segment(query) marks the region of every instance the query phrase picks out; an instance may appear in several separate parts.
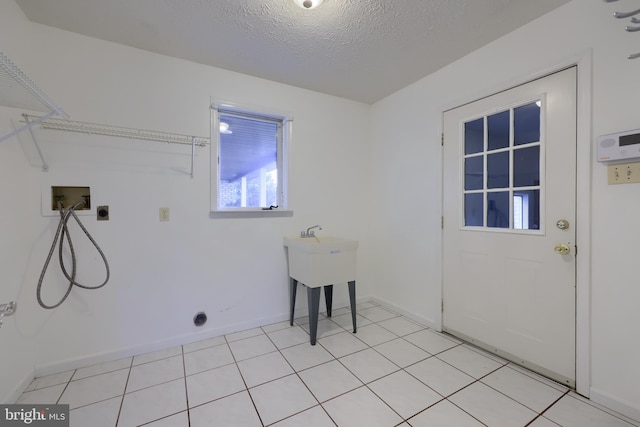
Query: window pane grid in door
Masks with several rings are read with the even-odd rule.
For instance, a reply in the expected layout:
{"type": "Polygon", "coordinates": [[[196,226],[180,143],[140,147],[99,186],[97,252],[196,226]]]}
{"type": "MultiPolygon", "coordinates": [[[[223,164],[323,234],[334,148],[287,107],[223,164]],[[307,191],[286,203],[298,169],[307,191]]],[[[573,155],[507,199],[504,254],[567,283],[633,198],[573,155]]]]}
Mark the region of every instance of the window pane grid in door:
{"type": "Polygon", "coordinates": [[[480,153],[485,151],[484,144],[485,137],[484,136],[484,118],[480,118],[472,121],[466,122],[464,131],[465,137],[465,147],[464,151],[465,155],[476,153],[480,153]]]}
{"type": "Polygon", "coordinates": [[[487,121],[487,150],[490,151],[503,148],[506,148],[510,146],[510,129],[511,117],[510,110],[500,112],[486,117],[487,121]]]}
{"type": "Polygon", "coordinates": [[[477,156],[478,155],[465,158],[465,163],[464,167],[465,173],[465,191],[478,190],[482,190],[484,187],[485,164],[483,155],[477,156]]]}
{"type": "Polygon", "coordinates": [[[464,123],[464,143],[463,212],[463,227],[482,228],[488,231],[507,231],[540,230],[540,221],[542,153],[541,134],[541,101],[529,101],[511,108],[470,120],[464,123]]]}

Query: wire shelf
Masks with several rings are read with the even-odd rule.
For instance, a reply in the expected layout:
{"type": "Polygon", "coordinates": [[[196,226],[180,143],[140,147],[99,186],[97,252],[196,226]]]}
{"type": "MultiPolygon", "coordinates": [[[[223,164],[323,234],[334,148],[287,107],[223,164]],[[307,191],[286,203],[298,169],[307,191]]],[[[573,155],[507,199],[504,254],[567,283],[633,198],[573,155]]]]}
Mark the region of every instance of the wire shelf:
{"type": "MultiPolygon", "coordinates": [[[[26,130],[31,130],[31,127],[43,120],[58,115],[65,118],[70,117],[54,102],[0,50],[0,105],[4,105],[10,107],[45,112],[46,115],[34,122],[27,122],[27,124],[5,135],[0,135],[0,142],[7,140],[20,133],[26,130]]],[[[43,157],[43,171],[47,168],[45,161],[43,157]]],[[[37,145],[35,139],[33,143],[37,145]]]]}
{"type": "MultiPolygon", "coordinates": [[[[209,144],[209,138],[181,134],[131,128],[69,120],[57,118],[49,118],[40,121],[40,125],[45,129],[57,130],[111,136],[124,138],[177,144],[188,145],[205,146],[209,144]]],[[[26,115],[27,121],[34,121],[41,118],[37,116],[26,115]]]]}
{"type": "Polygon", "coordinates": [[[0,52],[0,104],[10,107],[45,112],[52,112],[63,117],[68,118],[67,114],[27,76],[2,52],[0,52]]]}
{"type": "Polygon", "coordinates": [[[153,141],[191,146],[191,177],[194,177],[195,146],[203,147],[210,143],[210,138],[180,134],[115,126],[69,120],[69,116],[54,102],[0,50],[0,105],[47,113],[42,116],[30,115],[26,113],[22,114],[25,125],[6,135],[0,135],[0,143],[28,129],[42,161],[42,171],[47,171],[48,167],[32,131],[32,127],[38,124],[47,129],[93,134],[140,140],[153,141]]]}

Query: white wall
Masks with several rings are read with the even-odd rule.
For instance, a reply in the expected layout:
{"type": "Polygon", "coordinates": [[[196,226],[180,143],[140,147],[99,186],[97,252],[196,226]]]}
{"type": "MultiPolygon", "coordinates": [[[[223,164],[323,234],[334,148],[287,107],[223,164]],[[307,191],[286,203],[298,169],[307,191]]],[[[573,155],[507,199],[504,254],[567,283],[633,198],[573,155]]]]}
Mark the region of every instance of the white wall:
{"type": "MultiPolygon", "coordinates": [[[[0,399],[8,402],[37,368],[41,374],[79,363],[197,338],[196,333],[212,334],[284,318],[287,308],[285,260],[280,237],[319,222],[327,233],[360,239],[359,295],[373,295],[428,323],[438,324],[441,280],[441,151],[439,139],[441,111],[538,72],[593,48],[593,136],[640,127],[634,89],[640,62],[626,60],[626,55],[640,50],[638,35],[624,33],[621,22],[612,19],[613,5],[577,0],[479,50],[374,105],[372,114],[369,106],[103,42],[29,23],[12,1],[0,3],[0,38],[3,50],[76,119],[208,136],[208,96],[292,111],[295,118],[293,188],[294,217],[267,219],[209,219],[208,148],[197,151],[195,180],[188,177],[189,154],[184,148],[43,131],[37,132],[52,170],[41,173],[27,134],[0,144],[0,226],[3,280],[0,302],[18,298],[19,314],[7,320],[2,333],[0,399]],[[40,192],[52,184],[91,185],[94,204],[110,204],[112,220],[98,224],[93,216],[86,217],[87,226],[110,257],[113,278],[102,291],[75,291],[67,304],[47,313],[35,304],[35,285],[55,227],[55,217],[40,217],[40,192]],[[193,327],[190,319],[197,310],[206,310],[210,319],[204,331],[193,327]],[[170,206],[172,221],[158,223],[159,206],[170,206]]],[[[638,201],[636,185],[607,186],[605,166],[592,161],[591,397],[640,419],[640,344],[638,337],[640,289],[635,275],[638,201]]],[[[1,109],[0,130],[6,131],[19,110],[1,109]]],[[[44,284],[50,292],[65,285],[52,271],[44,284]]],[[[90,255],[87,267],[99,271],[99,260],[90,255]]],[[[578,142],[591,146],[592,139],[578,142]]]]}
{"type": "MultiPolygon", "coordinates": [[[[636,96],[633,90],[640,74],[640,60],[628,61],[626,55],[640,51],[640,38],[623,30],[625,24],[611,17],[613,11],[625,6],[576,0],[379,102],[373,107],[372,168],[374,172],[374,187],[381,198],[373,226],[376,231],[371,245],[376,248],[374,257],[386,269],[372,277],[372,294],[403,308],[434,324],[440,321],[441,251],[441,151],[439,134],[442,111],[533,75],[590,49],[593,53],[592,112],[592,138],[578,141],[591,147],[597,135],[640,127],[636,96]]],[[[640,231],[637,215],[640,205],[637,185],[607,186],[606,166],[591,160],[592,211],[591,318],[591,398],[640,419],[640,342],[638,338],[640,288],[637,277],[637,244],[640,231]]]]}
{"type": "MultiPolygon", "coordinates": [[[[30,23],[12,1],[0,1],[0,36],[3,51],[76,120],[204,136],[209,136],[209,97],[290,112],[294,118],[293,152],[290,197],[294,211],[293,218],[217,219],[209,218],[209,147],[197,150],[194,180],[189,177],[190,147],[52,131],[35,130],[51,170],[43,174],[28,133],[0,144],[0,245],[3,280],[0,301],[18,299],[19,311],[1,331],[0,401],[12,401],[30,377],[88,364],[289,318],[286,261],[281,238],[319,222],[325,234],[361,239],[361,260],[368,250],[363,234],[368,228],[368,215],[364,214],[368,199],[370,106],[297,88],[121,46],[30,23]],[[81,218],[109,258],[112,280],[98,291],[74,289],[67,303],[53,311],[42,310],[35,301],[35,287],[57,224],[57,218],[40,215],[41,192],[48,192],[51,185],[91,186],[92,205],[110,205],[110,221],[98,223],[94,212],[81,218]],[[203,328],[193,327],[192,316],[202,309],[210,318],[203,328]],[[158,221],[158,207],[171,207],[171,221],[158,221]]],[[[103,274],[99,258],[76,232],[81,263],[80,280],[99,284],[103,274]]],[[[44,281],[44,299],[52,304],[66,287],[54,261],[44,281]]],[[[0,134],[7,133],[22,111],[6,108],[0,110],[0,134]]],[[[335,292],[335,307],[348,304],[347,290],[335,292]]],[[[359,280],[358,296],[367,296],[366,280],[359,280]]],[[[306,310],[306,294],[299,291],[298,308],[306,310]]],[[[367,270],[365,261],[360,262],[361,271],[367,270]]]]}
{"type": "MultiPolygon", "coordinates": [[[[19,145],[13,143],[12,146],[0,146],[0,221],[0,270],[2,274],[0,281],[0,303],[6,303],[17,298],[21,282],[25,280],[27,266],[32,262],[33,243],[37,237],[37,231],[30,226],[38,220],[39,203],[30,198],[26,188],[38,188],[37,177],[31,176],[22,177],[22,185],[7,185],[15,182],[17,176],[22,176],[25,162],[23,153],[19,145]],[[16,206],[24,208],[26,212],[21,212],[16,206]]],[[[34,345],[35,335],[28,322],[22,315],[22,308],[19,304],[17,314],[3,319],[4,326],[0,331],[0,359],[2,363],[0,370],[0,401],[6,402],[28,384],[32,377],[35,358],[34,345]]],[[[5,109],[0,109],[1,117],[5,109]]]]}
{"type": "MultiPolygon", "coordinates": [[[[21,285],[26,277],[29,264],[33,262],[32,251],[39,232],[33,226],[38,220],[39,202],[27,189],[39,187],[37,175],[24,175],[27,163],[21,147],[14,142],[2,142],[0,146],[0,268],[2,275],[0,282],[0,303],[5,303],[17,299],[21,285]],[[20,206],[24,211],[15,208],[20,206]]],[[[4,325],[0,332],[0,402],[12,403],[33,376],[35,357],[35,344],[36,334],[29,322],[29,317],[23,315],[20,303],[17,314],[11,317],[4,318],[4,325]]],[[[19,39],[29,44],[30,37],[27,31],[23,31],[22,19],[11,19],[20,9],[12,2],[2,2],[0,6],[0,40],[2,40],[2,51],[10,46],[9,40],[19,39]]],[[[0,107],[0,134],[5,134],[12,130],[5,118],[8,110],[0,107]]]]}

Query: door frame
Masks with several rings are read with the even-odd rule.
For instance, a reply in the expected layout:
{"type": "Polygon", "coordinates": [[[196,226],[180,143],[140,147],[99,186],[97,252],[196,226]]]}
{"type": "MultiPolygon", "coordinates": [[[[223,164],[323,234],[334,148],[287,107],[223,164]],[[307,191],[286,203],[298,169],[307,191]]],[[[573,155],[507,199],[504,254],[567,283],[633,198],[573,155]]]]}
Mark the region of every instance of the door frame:
{"type": "MultiPolygon", "coordinates": [[[[573,66],[577,66],[577,96],[576,110],[577,117],[576,140],[576,243],[577,247],[576,264],[576,341],[575,345],[576,357],[576,392],[589,398],[591,381],[591,329],[590,325],[591,317],[591,231],[592,145],[591,110],[592,86],[592,50],[590,49],[558,63],[552,64],[534,73],[510,80],[440,108],[439,135],[444,135],[444,116],[445,112],[477,100],[541,78],[573,66]]],[[[441,310],[436,316],[435,329],[442,332],[443,314],[441,310]]],[[[440,236],[440,263],[442,272],[444,259],[443,232],[440,236]]],[[[443,297],[444,274],[441,274],[441,285],[438,291],[440,302],[443,297]]],[[[441,176],[441,216],[443,207],[444,187],[443,176],[441,176]]],[[[441,157],[441,173],[444,173],[444,159],[441,157]]]]}

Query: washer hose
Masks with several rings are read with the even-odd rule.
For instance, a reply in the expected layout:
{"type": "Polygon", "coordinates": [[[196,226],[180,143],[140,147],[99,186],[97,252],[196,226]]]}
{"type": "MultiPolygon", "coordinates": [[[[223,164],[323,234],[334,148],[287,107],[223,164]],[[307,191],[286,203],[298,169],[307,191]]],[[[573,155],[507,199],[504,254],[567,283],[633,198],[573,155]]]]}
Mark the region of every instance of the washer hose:
{"type": "Polygon", "coordinates": [[[60,221],[51,247],[40,276],[37,287],[37,299],[40,306],[46,309],[52,309],[61,305],[68,297],[74,285],[86,289],[98,289],[104,286],[108,282],[110,275],[109,266],[105,255],[79,219],[74,210],[87,203],[83,200],[65,210],[61,201],[58,202],[60,213],[60,221]],[[72,216],[102,257],[106,270],[106,277],[103,283],[97,286],[89,286],[79,283],[75,280],[77,268],[77,264],[76,255],[67,225],[70,217],[72,216]],[[57,304],[49,306],[42,301],[41,294],[41,290],[44,277],[54,252],[54,251],[59,238],[59,262],[64,275],[69,281],[69,285],[65,294],[57,304]],[[69,274],[64,264],[63,255],[63,244],[66,237],[71,254],[72,266],[71,274],[69,274]]]}

